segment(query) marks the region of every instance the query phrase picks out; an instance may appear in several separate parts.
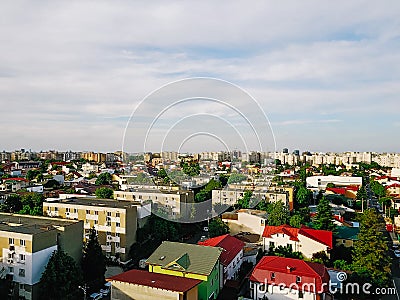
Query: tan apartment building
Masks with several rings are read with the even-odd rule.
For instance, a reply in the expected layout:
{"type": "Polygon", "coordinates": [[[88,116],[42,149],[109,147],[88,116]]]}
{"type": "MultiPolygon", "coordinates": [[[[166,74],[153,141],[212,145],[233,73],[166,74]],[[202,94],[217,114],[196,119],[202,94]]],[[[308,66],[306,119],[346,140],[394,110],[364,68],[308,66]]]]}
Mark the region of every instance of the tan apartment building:
{"type": "Polygon", "coordinates": [[[163,209],[173,218],[178,218],[184,210],[185,205],[188,203],[194,203],[194,195],[193,191],[189,190],[167,191],[163,190],[163,191],[152,189],[136,189],[138,190],[124,191],[114,191],[114,199],[119,200],[134,201],[139,202],[142,204],[146,204],[151,203],[153,210],[163,209]]]}
{"type": "Polygon", "coordinates": [[[119,201],[108,199],[82,198],[71,198],[62,200],[61,199],[53,200],[55,199],[48,200],[43,203],[43,213],[51,217],[55,217],[78,220],[82,220],[84,224],[84,241],[88,236],[90,229],[94,227],[97,231],[98,235],[98,239],[103,251],[107,257],[118,258],[122,261],[128,260],[128,253],[132,244],[136,242],[136,234],[138,219],[137,211],[139,204],[128,201],[119,201]]]}
{"type": "Polygon", "coordinates": [[[10,299],[38,299],[38,294],[40,289],[39,284],[40,279],[53,252],[58,249],[58,246],[75,260],[79,266],[81,260],[83,243],[81,237],[83,233],[83,222],[71,220],[54,219],[52,218],[0,213],[0,252],[1,256],[0,269],[0,279],[6,278],[12,280],[11,288],[9,293],[10,299]]]}

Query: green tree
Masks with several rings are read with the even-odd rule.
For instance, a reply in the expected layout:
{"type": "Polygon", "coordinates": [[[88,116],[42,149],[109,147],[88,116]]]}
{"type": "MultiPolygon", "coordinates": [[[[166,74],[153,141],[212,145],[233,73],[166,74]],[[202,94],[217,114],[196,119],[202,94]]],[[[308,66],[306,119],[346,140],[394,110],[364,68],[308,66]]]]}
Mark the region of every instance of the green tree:
{"type": "Polygon", "coordinates": [[[209,227],[208,231],[211,238],[217,236],[223,235],[229,233],[229,228],[227,224],[222,221],[223,220],[217,217],[213,219],[209,222],[209,227]]]}
{"type": "Polygon", "coordinates": [[[317,213],[313,221],[315,229],[334,231],[336,227],[333,221],[333,216],[332,209],[330,205],[330,202],[324,196],[320,201],[317,207],[317,213]]]}
{"type": "Polygon", "coordinates": [[[156,240],[158,241],[162,241],[166,240],[171,241],[178,241],[179,239],[179,223],[177,223],[163,219],[159,217],[155,217],[152,222],[153,235],[156,240]]]}
{"type": "Polygon", "coordinates": [[[301,214],[294,214],[294,215],[290,217],[289,224],[293,227],[299,228],[305,223],[304,220],[304,219],[301,214]]]}
{"type": "Polygon", "coordinates": [[[391,259],[388,253],[388,247],[386,239],[384,235],[385,227],[384,221],[382,219],[373,209],[366,209],[362,215],[360,225],[360,232],[358,236],[358,240],[354,244],[352,268],[359,276],[371,281],[365,281],[378,285],[384,285],[388,283],[390,278],[390,273],[391,259]]]}
{"type": "Polygon", "coordinates": [[[370,186],[373,193],[380,199],[380,198],[385,196],[386,194],[386,190],[384,186],[378,182],[373,180],[372,179],[370,186]]]}
{"type": "Polygon", "coordinates": [[[66,300],[79,298],[79,291],[78,287],[81,283],[82,277],[81,273],[74,259],[61,250],[54,251],[48,262],[40,280],[40,299],[47,300],[66,300]]]}
{"type": "Polygon", "coordinates": [[[42,173],[38,170],[28,170],[26,174],[26,179],[30,181],[34,179],[39,175],[42,173]]]}
{"type": "Polygon", "coordinates": [[[287,224],[289,220],[289,212],[286,206],[283,202],[279,201],[276,201],[269,206],[268,224],[272,226],[279,226],[285,224],[287,224]]]}
{"type": "Polygon", "coordinates": [[[90,231],[88,240],[85,244],[83,251],[82,266],[83,274],[83,278],[88,287],[90,292],[98,291],[103,286],[105,281],[106,261],[99,243],[96,231],[93,227],[90,231]]]}
{"type": "Polygon", "coordinates": [[[106,199],[112,199],[113,197],[113,190],[110,188],[106,187],[103,187],[96,189],[95,194],[97,198],[106,199]]]}
{"type": "Polygon", "coordinates": [[[181,167],[183,172],[187,175],[190,176],[196,176],[200,174],[200,167],[198,162],[196,161],[194,161],[186,162],[182,160],[180,164],[181,167]]]}
{"type": "Polygon", "coordinates": [[[229,184],[239,183],[245,180],[247,180],[247,176],[243,174],[237,173],[232,173],[229,178],[227,182],[229,184]]]}
{"type": "Polygon", "coordinates": [[[112,181],[112,177],[110,173],[106,172],[102,173],[101,173],[96,180],[95,184],[98,185],[111,185],[112,181]]]}
{"type": "Polygon", "coordinates": [[[22,203],[21,202],[21,198],[19,195],[15,194],[12,194],[8,196],[4,202],[4,206],[2,208],[4,212],[15,213],[16,213],[22,209],[23,207],[22,203]]]}
{"type": "Polygon", "coordinates": [[[26,193],[28,194],[24,194],[21,198],[22,209],[17,213],[21,214],[25,214],[38,216],[42,216],[43,214],[43,202],[45,198],[42,194],[34,193],[26,193]]]}
{"type": "Polygon", "coordinates": [[[310,190],[303,186],[302,186],[297,190],[296,195],[296,206],[299,207],[305,207],[309,205],[310,205],[310,201],[312,198],[312,194],[310,190]]]}
{"type": "Polygon", "coordinates": [[[278,256],[282,257],[289,258],[303,259],[303,256],[301,252],[296,251],[294,252],[291,246],[292,245],[288,246],[279,246],[274,248],[270,248],[268,252],[268,255],[274,256],[278,256]]]}
{"type": "Polygon", "coordinates": [[[222,186],[220,182],[213,179],[211,179],[205,186],[205,187],[198,192],[195,196],[195,202],[200,203],[198,202],[203,202],[212,198],[212,190],[216,189],[220,189],[222,186]]]}
{"type": "Polygon", "coordinates": [[[236,208],[245,209],[250,208],[250,205],[252,196],[252,192],[250,191],[245,191],[242,198],[241,198],[237,201],[237,205],[235,205],[236,208]]]}

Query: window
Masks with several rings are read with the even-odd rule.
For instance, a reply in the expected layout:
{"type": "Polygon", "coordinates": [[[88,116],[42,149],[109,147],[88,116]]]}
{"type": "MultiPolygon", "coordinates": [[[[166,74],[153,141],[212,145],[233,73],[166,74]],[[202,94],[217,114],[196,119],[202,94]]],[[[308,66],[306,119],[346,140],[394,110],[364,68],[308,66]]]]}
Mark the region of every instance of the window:
{"type": "Polygon", "coordinates": [[[115,245],[116,248],[119,248],[120,247],[120,243],[118,242],[116,242],[115,245]]]}
{"type": "Polygon", "coordinates": [[[118,211],[116,214],[116,217],[120,217],[120,213],[118,211]]]}
{"type": "Polygon", "coordinates": [[[9,238],[9,243],[10,245],[14,245],[14,238],[9,238]]]}
{"type": "Polygon", "coordinates": [[[106,242],[106,246],[111,246],[111,243],[110,242],[106,242]]]}
{"type": "Polygon", "coordinates": [[[26,258],[25,254],[19,254],[19,257],[20,261],[25,261],[26,259],[26,258]]]}
{"type": "Polygon", "coordinates": [[[55,207],[54,210],[56,213],[58,211],[58,207],[55,207]]]}
{"type": "Polygon", "coordinates": [[[66,212],[70,212],[70,208],[66,208],[66,212]]]}
{"type": "Polygon", "coordinates": [[[94,224],[98,224],[98,221],[96,220],[94,220],[94,224]]]}
{"type": "Polygon", "coordinates": [[[275,246],[274,242],[270,242],[269,245],[270,248],[274,248],[275,246]]]}
{"type": "Polygon", "coordinates": [[[107,212],[107,216],[111,217],[111,212],[107,212]]]}
{"type": "Polygon", "coordinates": [[[117,222],[116,225],[116,227],[120,227],[120,223],[117,222]]]}
{"type": "Polygon", "coordinates": [[[111,232],[107,231],[106,234],[107,235],[111,235],[111,232]]]}
{"type": "Polygon", "coordinates": [[[75,207],[74,209],[74,213],[77,213],[78,211],[75,207]]]}
{"type": "Polygon", "coordinates": [[[111,221],[107,221],[106,227],[107,226],[111,226],[111,221]]]}
{"type": "Polygon", "coordinates": [[[19,277],[25,277],[25,269],[20,268],[19,271],[19,277]]]}
{"type": "Polygon", "coordinates": [[[14,271],[14,267],[8,267],[8,269],[9,273],[13,273],[14,271]]]}
{"type": "Polygon", "coordinates": [[[301,283],[301,277],[300,276],[296,276],[296,283],[301,283]]]}
{"type": "Polygon", "coordinates": [[[20,245],[22,246],[26,246],[26,241],[22,239],[20,239],[20,245]]]}
{"type": "Polygon", "coordinates": [[[120,237],[120,233],[116,233],[115,235],[116,237],[120,237]]]}
{"type": "Polygon", "coordinates": [[[271,280],[275,280],[275,273],[273,272],[271,272],[270,276],[271,274],[271,280]]]}
{"type": "Polygon", "coordinates": [[[97,214],[100,212],[96,211],[94,213],[95,215],[99,215],[97,214]]]}
{"type": "Polygon", "coordinates": [[[86,214],[90,214],[90,210],[86,210],[86,214]]]}

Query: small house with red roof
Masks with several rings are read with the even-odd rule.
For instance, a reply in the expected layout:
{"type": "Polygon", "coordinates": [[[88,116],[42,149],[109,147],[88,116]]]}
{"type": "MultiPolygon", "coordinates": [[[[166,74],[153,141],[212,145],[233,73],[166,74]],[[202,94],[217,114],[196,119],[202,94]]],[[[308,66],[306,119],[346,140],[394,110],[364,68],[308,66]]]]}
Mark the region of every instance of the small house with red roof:
{"type": "Polygon", "coordinates": [[[223,278],[224,284],[227,280],[236,279],[238,273],[242,264],[243,254],[245,243],[233,236],[228,234],[219,236],[202,241],[197,244],[205,246],[219,247],[223,249],[220,257],[220,261],[223,266],[224,273],[223,278]]]}
{"type": "Polygon", "coordinates": [[[197,279],[176,277],[176,276],[155,273],[139,270],[130,270],[107,279],[107,281],[111,283],[111,299],[121,299],[154,300],[167,299],[174,300],[179,299],[198,300],[198,286],[202,281],[197,279]]]}
{"type": "Polygon", "coordinates": [[[333,248],[333,235],[331,231],[321,230],[317,230],[304,226],[300,228],[296,228],[289,225],[282,225],[280,226],[266,226],[263,235],[263,246],[264,250],[268,251],[268,249],[280,246],[286,247],[291,247],[293,251],[302,253],[306,257],[311,258],[313,254],[323,251],[329,256],[329,250],[333,248]]]}
{"type": "Polygon", "coordinates": [[[400,196],[400,184],[398,183],[393,183],[393,184],[385,186],[386,191],[389,196],[398,197],[400,196]]]}
{"type": "Polygon", "coordinates": [[[286,299],[321,300],[331,298],[329,292],[329,284],[330,276],[327,269],[324,265],[297,259],[272,256],[264,256],[255,267],[252,272],[249,279],[250,285],[250,298],[256,300],[263,299],[279,300],[286,299]]]}

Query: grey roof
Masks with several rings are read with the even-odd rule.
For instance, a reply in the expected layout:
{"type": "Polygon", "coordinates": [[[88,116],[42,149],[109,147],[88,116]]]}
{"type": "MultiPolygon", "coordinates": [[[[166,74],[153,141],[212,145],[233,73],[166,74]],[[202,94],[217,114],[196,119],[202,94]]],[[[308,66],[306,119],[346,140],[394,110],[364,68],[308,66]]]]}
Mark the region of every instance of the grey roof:
{"type": "Polygon", "coordinates": [[[59,219],[44,217],[33,216],[23,215],[17,215],[5,213],[0,213],[0,231],[13,232],[25,234],[35,234],[58,229],[55,227],[64,227],[75,224],[80,221],[71,220],[59,219]]]}
{"type": "Polygon", "coordinates": [[[166,269],[198,274],[203,275],[210,275],[223,250],[218,247],[213,247],[189,244],[174,242],[164,241],[153,253],[147,260],[147,263],[151,265],[157,265],[166,269]]]}

